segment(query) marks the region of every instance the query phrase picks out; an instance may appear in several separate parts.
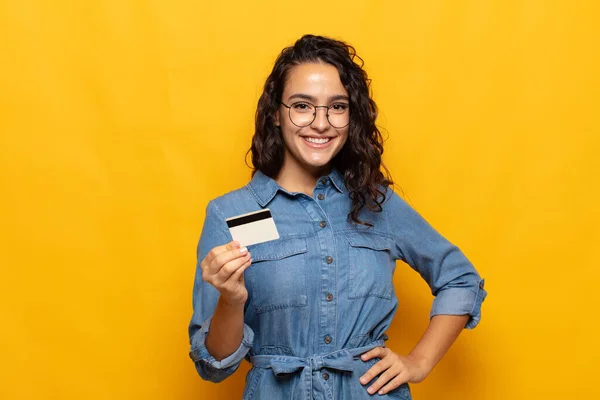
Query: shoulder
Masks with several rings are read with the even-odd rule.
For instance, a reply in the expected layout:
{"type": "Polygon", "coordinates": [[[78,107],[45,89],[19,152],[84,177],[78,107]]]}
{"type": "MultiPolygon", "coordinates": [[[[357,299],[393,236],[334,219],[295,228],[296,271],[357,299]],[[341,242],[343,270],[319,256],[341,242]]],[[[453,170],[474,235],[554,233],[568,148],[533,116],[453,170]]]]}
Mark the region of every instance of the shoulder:
{"type": "Polygon", "coordinates": [[[251,190],[248,184],[244,186],[221,195],[213,199],[208,203],[207,210],[213,209],[218,213],[227,218],[238,215],[258,210],[261,208],[251,190]]]}
{"type": "Polygon", "coordinates": [[[382,210],[388,219],[393,219],[399,221],[403,221],[403,223],[407,223],[412,220],[418,219],[419,220],[423,218],[420,214],[405,198],[404,192],[400,189],[391,187],[385,193],[385,200],[382,205],[382,210]]]}
{"type": "Polygon", "coordinates": [[[397,188],[393,187],[383,187],[379,189],[385,194],[385,198],[382,205],[383,209],[386,210],[393,211],[398,209],[402,209],[406,207],[411,208],[401,195],[403,195],[402,190],[397,188]]]}

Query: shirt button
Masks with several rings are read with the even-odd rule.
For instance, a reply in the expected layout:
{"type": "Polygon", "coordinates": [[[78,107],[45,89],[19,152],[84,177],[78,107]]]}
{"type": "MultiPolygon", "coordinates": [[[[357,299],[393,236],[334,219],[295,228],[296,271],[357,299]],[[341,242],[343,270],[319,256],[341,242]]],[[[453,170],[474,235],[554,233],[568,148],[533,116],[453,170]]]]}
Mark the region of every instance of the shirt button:
{"type": "Polygon", "coordinates": [[[332,301],[333,297],[333,294],[331,293],[327,293],[326,298],[326,299],[328,302],[332,301]]]}
{"type": "Polygon", "coordinates": [[[321,220],[320,225],[321,228],[325,228],[327,224],[326,221],[322,221],[321,220]]]}
{"type": "Polygon", "coordinates": [[[318,197],[317,195],[318,200],[324,200],[325,196],[321,193],[319,195],[318,193],[318,197]]]}
{"type": "Polygon", "coordinates": [[[332,340],[331,336],[327,335],[324,338],[324,339],[325,344],[329,344],[333,341],[332,340]]]}
{"type": "Polygon", "coordinates": [[[327,178],[324,178],[320,180],[321,184],[325,185],[327,182],[327,178]]]}
{"type": "Polygon", "coordinates": [[[333,262],[333,258],[331,256],[327,256],[326,259],[327,264],[331,264],[333,262]]]}
{"type": "Polygon", "coordinates": [[[329,378],[329,374],[325,372],[325,373],[322,374],[322,376],[324,380],[328,380],[329,378]]]}

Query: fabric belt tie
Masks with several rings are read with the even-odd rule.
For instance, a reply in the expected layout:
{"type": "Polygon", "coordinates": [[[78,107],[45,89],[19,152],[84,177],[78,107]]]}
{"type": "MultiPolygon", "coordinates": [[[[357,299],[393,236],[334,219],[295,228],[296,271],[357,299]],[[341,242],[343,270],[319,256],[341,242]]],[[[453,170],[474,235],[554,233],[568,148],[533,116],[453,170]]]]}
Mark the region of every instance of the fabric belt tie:
{"type": "Polygon", "coordinates": [[[280,376],[300,372],[301,376],[300,384],[297,387],[293,397],[295,399],[301,399],[300,395],[304,393],[308,394],[313,391],[307,389],[311,386],[314,391],[319,392],[325,398],[330,398],[331,393],[327,394],[332,389],[323,387],[319,379],[313,379],[313,374],[324,368],[338,371],[353,372],[354,368],[354,357],[358,356],[376,347],[385,345],[384,339],[380,339],[365,346],[354,348],[343,349],[322,355],[317,355],[305,358],[282,355],[258,355],[250,357],[250,363],[255,367],[259,368],[272,369],[275,376],[280,376]]]}

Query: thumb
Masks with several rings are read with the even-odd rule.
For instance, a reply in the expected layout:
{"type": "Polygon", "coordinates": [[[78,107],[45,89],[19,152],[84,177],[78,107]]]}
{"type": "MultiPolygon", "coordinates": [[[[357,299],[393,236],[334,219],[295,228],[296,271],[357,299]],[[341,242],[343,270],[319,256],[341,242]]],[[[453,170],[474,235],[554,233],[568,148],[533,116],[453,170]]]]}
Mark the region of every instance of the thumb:
{"type": "Polygon", "coordinates": [[[237,241],[234,240],[230,242],[225,246],[226,250],[233,250],[239,248],[240,248],[240,243],[237,241]]]}

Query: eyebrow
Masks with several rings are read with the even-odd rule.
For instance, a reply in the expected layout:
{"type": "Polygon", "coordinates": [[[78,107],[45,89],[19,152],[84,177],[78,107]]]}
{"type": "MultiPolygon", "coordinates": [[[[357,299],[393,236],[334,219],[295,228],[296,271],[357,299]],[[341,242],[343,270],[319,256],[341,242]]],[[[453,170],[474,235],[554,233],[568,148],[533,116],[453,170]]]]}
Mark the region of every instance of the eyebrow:
{"type": "MultiPolygon", "coordinates": [[[[312,102],[315,103],[317,102],[317,98],[313,96],[307,94],[301,93],[297,93],[292,95],[287,99],[290,100],[295,99],[295,98],[307,100],[312,102]]],[[[345,95],[341,95],[337,94],[339,95],[335,95],[328,97],[327,101],[332,102],[338,100],[342,100],[349,101],[349,97],[345,95]]]]}

